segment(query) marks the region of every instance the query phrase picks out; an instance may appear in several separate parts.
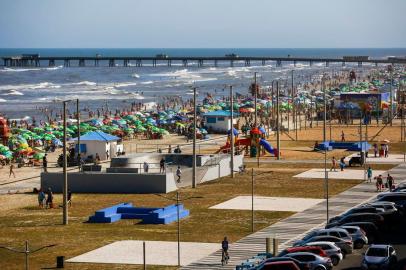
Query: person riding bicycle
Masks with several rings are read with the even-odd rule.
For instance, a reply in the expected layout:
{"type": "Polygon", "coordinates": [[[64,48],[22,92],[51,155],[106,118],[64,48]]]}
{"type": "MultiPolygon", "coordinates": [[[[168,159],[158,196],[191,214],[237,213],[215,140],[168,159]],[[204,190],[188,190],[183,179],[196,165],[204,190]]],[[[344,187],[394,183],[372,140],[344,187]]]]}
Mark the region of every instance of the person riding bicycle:
{"type": "Polygon", "coordinates": [[[222,251],[224,255],[224,257],[227,261],[229,259],[228,248],[229,248],[229,244],[227,238],[228,237],[224,237],[224,240],[222,242],[222,251]]]}

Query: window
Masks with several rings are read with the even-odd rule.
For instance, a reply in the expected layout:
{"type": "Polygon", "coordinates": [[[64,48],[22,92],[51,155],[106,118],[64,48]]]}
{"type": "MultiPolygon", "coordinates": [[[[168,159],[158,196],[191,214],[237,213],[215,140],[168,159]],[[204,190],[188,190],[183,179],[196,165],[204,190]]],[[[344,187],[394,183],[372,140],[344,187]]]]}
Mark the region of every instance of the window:
{"type": "Polygon", "coordinates": [[[215,117],[207,117],[207,123],[216,123],[217,122],[215,117]]]}
{"type": "Polygon", "coordinates": [[[225,118],[223,117],[218,117],[217,120],[220,121],[225,121],[225,118]]]}

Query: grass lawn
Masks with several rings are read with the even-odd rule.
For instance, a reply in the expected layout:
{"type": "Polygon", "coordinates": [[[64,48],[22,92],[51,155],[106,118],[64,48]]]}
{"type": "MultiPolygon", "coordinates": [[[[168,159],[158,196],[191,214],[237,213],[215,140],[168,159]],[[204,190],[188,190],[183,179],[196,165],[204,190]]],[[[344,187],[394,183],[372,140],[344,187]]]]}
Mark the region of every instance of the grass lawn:
{"type": "MultiPolygon", "coordinates": [[[[30,265],[32,269],[38,269],[55,266],[56,256],[64,256],[70,258],[119,240],[159,240],[176,241],[177,229],[176,223],[168,225],[142,225],[133,220],[123,220],[113,224],[90,224],[84,223],[95,210],[123,202],[131,202],[137,206],[162,206],[173,203],[155,195],[115,194],[73,194],[73,206],[70,210],[69,226],[61,226],[62,214],[61,209],[43,210],[36,207],[37,202],[36,195],[29,194],[21,195],[4,195],[0,201],[4,207],[0,211],[0,244],[15,247],[23,247],[24,241],[29,240],[33,248],[51,244],[59,245],[35,254],[30,258],[30,265]]],[[[233,242],[251,233],[250,228],[250,211],[208,209],[209,207],[227,200],[239,195],[251,195],[251,174],[236,175],[235,179],[226,178],[199,185],[197,189],[187,188],[180,190],[181,197],[200,196],[204,198],[185,201],[185,207],[191,210],[191,216],[181,222],[181,241],[211,242],[219,243],[225,235],[233,242]]],[[[323,180],[308,180],[302,181],[292,178],[293,175],[308,169],[310,165],[314,168],[316,164],[294,165],[296,164],[263,164],[258,170],[262,172],[269,172],[255,177],[255,195],[268,196],[317,198],[323,198],[323,180]]],[[[256,211],[255,216],[255,228],[258,230],[289,216],[293,212],[276,212],[256,211]]],[[[24,259],[23,255],[0,250],[0,269],[19,269],[23,267],[24,259]]],[[[107,265],[102,267],[98,264],[67,264],[66,269],[142,269],[142,266],[122,265],[107,265]]],[[[343,181],[336,180],[330,180],[330,189],[331,195],[339,193],[361,182],[350,180],[343,181]]],[[[148,266],[148,269],[177,269],[173,267],[148,266]]],[[[61,202],[61,196],[56,194],[56,203],[61,202]]],[[[165,195],[174,198],[175,192],[165,195]]]]}

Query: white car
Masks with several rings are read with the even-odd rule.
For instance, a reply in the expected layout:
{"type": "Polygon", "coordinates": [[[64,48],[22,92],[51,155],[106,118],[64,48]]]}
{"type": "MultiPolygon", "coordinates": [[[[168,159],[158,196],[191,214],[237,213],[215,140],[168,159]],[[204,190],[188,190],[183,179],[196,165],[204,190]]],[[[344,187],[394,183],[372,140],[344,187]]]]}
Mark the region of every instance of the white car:
{"type": "Polygon", "coordinates": [[[305,244],[305,246],[315,246],[319,247],[324,251],[325,251],[331,260],[333,265],[335,266],[339,264],[339,262],[343,260],[343,255],[340,248],[332,242],[322,241],[319,241],[315,242],[310,242],[305,244]]]}
{"type": "Polygon", "coordinates": [[[395,249],[389,245],[371,245],[366,252],[362,261],[361,266],[362,270],[376,269],[383,270],[387,270],[395,268],[397,263],[397,257],[395,249]]]}

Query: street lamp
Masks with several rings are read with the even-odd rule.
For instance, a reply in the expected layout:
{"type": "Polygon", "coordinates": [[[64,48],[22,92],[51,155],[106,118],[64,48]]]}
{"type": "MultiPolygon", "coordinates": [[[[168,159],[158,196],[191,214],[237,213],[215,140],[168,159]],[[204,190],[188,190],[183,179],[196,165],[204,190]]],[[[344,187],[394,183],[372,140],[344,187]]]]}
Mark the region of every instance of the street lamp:
{"type": "MultiPolygon", "coordinates": [[[[329,217],[329,194],[328,181],[327,162],[327,147],[324,147],[324,162],[325,188],[326,208],[326,219],[328,223],[329,217]]],[[[324,144],[326,141],[326,126],[327,110],[326,95],[326,91],[324,83],[325,83],[325,78],[323,73],[322,81],[322,85],[324,104],[324,108],[323,127],[323,138],[324,144]]]]}
{"type": "Polygon", "coordinates": [[[233,121],[234,123],[233,106],[233,86],[231,85],[229,86],[230,90],[230,116],[231,120],[230,139],[230,166],[231,178],[234,178],[234,135],[233,130],[234,132],[234,126],[233,121]]]}
{"type": "Polygon", "coordinates": [[[196,95],[197,97],[196,87],[194,87],[193,90],[193,103],[194,109],[193,113],[194,117],[193,126],[193,151],[192,178],[192,188],[196,188],[196,174],[197,176],[196,169],[196,136],[197,118],[197,114],[196,95]]]}
{"type": "Polygon", "coordinates": [[[204,197],[200,196],[195,196],[189,197],[182,199],[180,199],[179,193],[177,190],[176,195],[176,197],[174,198],[164,196],[159,194],[154,194],[165,199],[172,201],[176,201],[177,215],[177,240],[178,258],[178,266],[179,268],[181,264],[180,263],[180,218],[179,207],[179,203],[182,202],[192,199],[200,199],[204,197]]]}
{"type": "Polygon", "coordinates": [[[25,270],[28,270],[29,268],[29,255],[37,252],[43,249],[53,247],[57,245],[55,244],[44,246],[34,250],[30,250],[28,240],[25,241],[25,246],[24,250],[21,250],[10,247],[4,246],[0,246],[0,249],[3,249],[8,250],[12,252],[23,254],[25,254],[25,270]]]}

